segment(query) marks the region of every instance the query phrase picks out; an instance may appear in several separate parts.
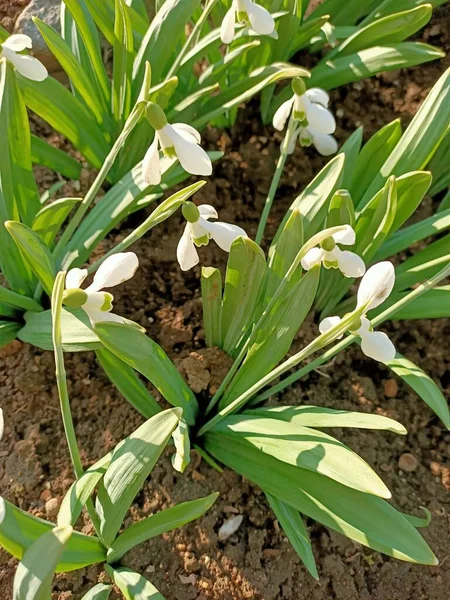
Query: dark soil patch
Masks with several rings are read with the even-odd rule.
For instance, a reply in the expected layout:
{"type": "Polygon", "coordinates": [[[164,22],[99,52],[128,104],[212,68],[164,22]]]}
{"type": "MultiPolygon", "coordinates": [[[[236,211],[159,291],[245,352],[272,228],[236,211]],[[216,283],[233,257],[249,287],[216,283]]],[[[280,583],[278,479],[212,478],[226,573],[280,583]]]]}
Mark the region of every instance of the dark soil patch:
{"type": "MultiPolygon", "coordinates": [[[[395,505],[401,510],[418,514],[418,506],[428,506],[434,519],[423,533],[442,563],[437,567],[424,567],[396,561],[361,546],[313,522],[308,522],[321,581],[311,579],[282,533],[260,490],[227,469],[220,475],[195,456],[184,477],[171,469],[169,448],[131,508],[129,523],[178,502],[220,491],[220,497],[212,509],[197,522],[145,544],[126,556],[124,563],[148,576],[168,600],[300,600],[446,600],[450,586],[449,531],[450,437],[434,414],[398,379],[396,388],[387,369],[363,356],[355,346],[338,357],[333,364],[311,374],[279,398],[278,402],[296,404],[304,403],[386,414],[405,424],[410,432],[404,437],[367,431],[341,431],[339,437],[373,466],[392,491],[395,505]],[[225,519],[238,512],[244,516],[242,527],[225,542],[218,542],[217,531],[225,519]],[[399,459],[410,452],[418,462],[411,473],[399,469],[399,459]]],[[[73,480],[59,412],[52,355],[16,341],[0,351],[0,380],[6,428],[0,447],[0,491],[7,499],[38,516],[54,519],[55,501],[59,502],[73,480]]],[[[183,275],[175,261],[175,250],[183,225],[178,215],[134,246],[141,263],[136,278],[116,291],[116,311],[144,325],[152,338],[159,342],[200,393],[215,387],[229,365],[223,355],[205,349],[201,317],[199,268],[183,275]]],[[[208,145],[226,150],[225,158],[215,167],[214,175],[195,200],[215,204],[222,219],[235,222],[254,235],[277,155],[279,138],[259,122],[256,108],[241,112],[237,125],[229,133],[207,132],[208,145]]],[[[86,465],[96,461],[143,421],[110,384],[92,353],[66,354],[69,389],[79,443],[86,465]]],[[[399,115],[406,125],[435,81],[448,65],[449,59],[381,76],[340,89],[332,94],[333,108],[338,116],[338,139],[342,143],[357,126],[364,124],[366,137],[399,115]]],[[[448,395],[450,387],[450,321],[438,320],[386,325],[399,350],[430,373],[448,395]]],[[[326,161],[311,150],[296,149],[284,175],[267,233],[269,238],[293,198],[326,161]]],[[[102,568],[94,567],[56,577],[54,600],[78,599],[97,581],[102,568]]],[[[441,8],[422,36],[424,40],[449,49],[449,10],[441,8]]],[[[16,561],[0,549],[0,600],[10,600],[16,561]]],[[[226,256],[212,243],[201,251],[202,264],[225,266],[226,256]]],[[[101,254],[127,234],[141,215],[115,233],[97,250],[101,254]]],[[[296,347],[318,327],[311,319],[298,335],[296,347]]],[[[53,183],[47,171],[38,169],[43,189],[53,183]]],[[[82,531],[91,531],[86,520],[82,531]]]]}

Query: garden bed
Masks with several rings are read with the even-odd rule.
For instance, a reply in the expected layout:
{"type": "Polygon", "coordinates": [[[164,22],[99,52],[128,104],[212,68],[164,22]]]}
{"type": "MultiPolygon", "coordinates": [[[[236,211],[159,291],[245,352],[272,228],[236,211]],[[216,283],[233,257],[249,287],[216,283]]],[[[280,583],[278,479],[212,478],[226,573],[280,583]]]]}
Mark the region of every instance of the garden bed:
{"type": "MultiPolygon", "coordinates": [[[[392,379],[387,368],[363,356],[358,347],[351,347],[319,372],[313,372],[276,400],[292,404],[308,404],[383,414],[395,418],[408,427],[408,436],[400,437],[388,432],[339,431],[337,436],[375,468],[392,492],[396,507],[405,512],[415,512],[420,504],[432,511],[432,522],[422,533],[441,562],[436,568],[394,561],[308,520],[320,581],[311,578],[280,529],[261,491],[229,470],[220,475],[194,455],[184,476],[171,469],[169,448],[134,503],[129,519],[141,518],[178,502],[220,491],[219,499],[206,515],[188,526],[150,541],[127,554],[123,564],[148,575],[167,600],[225,600],[249,598],[257,600],[371,600],[445,600],[450,588],[450,463],[450,436],[437,418],[400,379],[392,379]],[[218,541],[217,531],[224,520],[239,512],[244,518],[239,530],[223,543],[218,541]]],[[[53,355],[17,341],[0,350],[1,405],[5,415],[5,435],[0,445],[0,494],[31,513],[54,520],[62,496],[74,481],[59,411],[53,355]]],[[[135,278],[115,291],[115,310],[142,325],[176,363],[200,397],[218,386],[231,360],[218,350],[206,350],[202,331],[199,268],[182,274],[175,259],[176,246],[184,223],[175,215],[133,247],[141,263],[135,278]]],[[[236,222],[253,237],[277,157],[279,141],[272,128],[261,126],[256,104],[241,112],[232,132],[206,131],[207,146],[226,152],[205,187],[197,195],[195,200],[214,204],[222,220],[236,222]]],[[[337,138],[341,144],[357,126],[363,125],[365,138],[397,116],[407,125],[433,84],[449,64],[448,58],[412,69],[391,73],[338,89],[331,97],[338,123],[337,138]]],[[[132,431],[143,420],[110,384],[92,353],[67,354],[66,365],[73,415],[84,464],[91,464],[132,431]]],[[[398,349],[432,376],[448,396],[450,388],[450,324],[448,320],[388,324],[386,328],[398,349]]],[[[267,229],[268,239],[296,195],[326,161],[310,149],[298,148],[288,164],[267,229]]],[[[98,578],[101,568],[93,567],[54,579],[55,600],[79,599],[98,578]]],[[[450,9],[441,7],[420,37],[449,52],[450,9]]],[[[16,561],[0,548],[0,600],[10,600],[16,561]]],[[[227,255],[212,244],[200,250],[201,264],[224,267],[227,255]]],[[[140,217],[133,216],[97,250],[101,255],[133,228],[140,217]]],[[[317,322],[309,321],[293,345],[300,348],[317,329],[317,322]]],[[[38,168],[43,192],[52,182],[48,171],[38,168]]],[[[37,122],[33,123],[41,134],[54,136],[37,122]]],[[[63,195],[79,195],[78,191],[65,187],[63,195]]]]}

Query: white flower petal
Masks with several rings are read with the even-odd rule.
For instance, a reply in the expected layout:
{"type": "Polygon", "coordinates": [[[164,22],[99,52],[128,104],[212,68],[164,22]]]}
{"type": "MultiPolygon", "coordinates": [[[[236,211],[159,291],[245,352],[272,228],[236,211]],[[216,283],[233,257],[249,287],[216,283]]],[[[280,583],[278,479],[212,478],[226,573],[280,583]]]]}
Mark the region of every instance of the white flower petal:
{"type": "Polygon", "coordinates": [[[100,266],[95,274],[93,282],[86,290],[89,293],[118,285],[127,280],[133,277],[139,265],[138,257],[132,252],[124,252],[115,254],[107,258],[100,266]]]}
{"type": "Polygon", "coordinates": [[[65,289],[78,289],[87,277],[88,275],[88,270],[86,269],[73,268],[68,271],[66,276],[65,285],[65,289]]]}
{"type": "Polygon", "coordinates": [[[368,269],[361,282],[358,290],[357,301],[358,306],[368,303],[368,310],[375,308],[384,302],[391,293],[395,283],[395,270],[393,264],[388,261],[383,261],[374,265],[368,269]]]}
{"type": "Polygon", "coordinates": [[[172,126],[180,135],[189,141],[193,141],[199,145],[201,141],[201,136],[199,132],[193,127],[185,123],[173,123],[172,126]]]}
{"type": "Polygon", "coordinates": [[[301,261],[301,265],[304,270],[309,270],[314,266],[321,263],[324,256],[325,251],[318,247],[314,247],[307,252],[301,261]]]}
{"type": "Polygon", "coordinates": [[[293,106],[294,112],[304,114],[306,117],[306,108],[305,101],[306,99],[306,104],[310,105],[309,104],[308,100],[305,95],[300,96],[296,94],[294,94],[294,104],[293,106]]]}
{"type": "MultiPolygon", "coordinates": [[[[99,291],[95,291],[87,294],[87,298],[86,302],[82,306],[86,312],[92,309],[95,310],[100,310],[105,303],[108,298],[112,298],[111,294],[107,292],[99,291]]],[[[103,312],[108,312],[107,310],[103,312]]]]}
{"type": "Polygon", "coordinates": [[[244,237],[248,237],[245,231],[236,225],[222,222],[217,222],[211,223],[202,218],[200,218],[199,222],[204,229],[209,232],[212,238],[222,250],[229,252],[232,244],[236,238],[240,236],[244,237]]]}
{"type": "Polygon", "coordinates": [[[356,254],[350,251],[342,251],[336,247],[333,251],[335,257],[338,262],[339,269],[345,277],[353,278],[362,277],[365,272],[365,264],[363,260],[356,254]]]}
{"type": "Polygon", "coordinates": [[[113,313],[109,312],[102,311],[98,309],[90,308],[83,307],[90,320],[92,325],[95,326],[96,323],[101,322],[110,322],[125,323],[124,318],[120,316],[113,313]]]}
{"type": "Polygon", "coordinates": [[[158,135],[160,143],[163,149],[166,148],[175,146],[174,141],[176,139],[181,138],[180,134],[175,130],[171,124],[167,123],[164,127],[158,130],[158,135]]]}
{"type": "MultiPolygon", "coordinates": [[[[342,319],[338,316],[330,316],[332,317],[327,317],[320,322],[319,326],[319,330],[322,334],[327,332],[331,329],[336,326],[340,323],[342,319]]],[[[340,339],[344,336],[342,334],[336,339],[340,339]]]]}
{"type": "Polygon", "coordinates": [[[371,332],[372,330],[372,326],[371,322],[367,317],[363,316],[360,320],[361,322],[360,327],[356,330],[351,332],[362,337],[367,333],[371,332]]]}
{"type": "Polygon", "coordinates": [[[142,162],[142,175],[145,182],[149,185],[158,185],[161,181],[161,163],[159,153],[159,142],[158,135],[155,131],[155,136],[153,141],[146,153],[142,162]]]}
{"type": "Polygon", "coordinates": [[[177,248],[177,257],[181,270],[185,271],[189,270],[199,263],[199,257],[194,243],[192,240],[192,228],[190,223],[187,223],[184,231],[179,241],[177,248]]]}
{"type": "Polygon", "coordinates": [[[261,35],[269,35],[274,31],[275,23],[273,18],[269,11],[268,11],[263,7],[249,0],[244,0],[248,17],[250,21],[251,27],[255,32],[261,35]]]}
{"type": "Polygon", "coordinates": [[[15,52],[19,52],[25,49],[32,49],[32,39],[28,35],[22,34],[13,34],[6,40],[2,44],[2,48],[7,48],[15,52]]]}
{"type": "Polygon", "coordinates": [[[333,114],[327,109],[321,105],[310,102],[305,99],[306,113],[309,127],[316,132],[326,134],[333,134],[336,128],[336,123],[333,114]]]}
{"type": "Polygon", "coordinates": [[[320,88],[310,88],[304,93],[311,102],[319,104],[326,108],[328,107],[329,101],[329,97],[328,93],[324,90],[320,88]]]}
{"type": "Polygon", "coordinates": [[[48,72],[44,65],[38,60],[32,56],[17,54],[8,48],[3,47],[2,55],[13,64],[18,72],[25,77],[36,82],[40,82],[46,79],[48,75],[48,72]]]}
{"type": "Polygon", "coordinates": [[[221,41],[225,44],[229,44],[233,41],[234,35],[234,31],[236,19],[234,4],[233,2],[232,7],[226,13],[221,25],[220,32],[221,41]]]}
{"type": "Polygon", "coordinates": [[[349,225],[345,225],[345,229],[333,234],[332,237],[336,243],[347,245],[353,245],[356,239],[356,235],[354,229],[349,225]]]}
{"type": "Polygon", "coordinates": [[[320,133],[315,131],[310,128],[309,130],[312,136],[313,143],[316,149],[320,154],[324,156],[328,156],[333,154],[337,152],[338,148],[337,142],[333,136],[328,134],[320,133]]]}
{"type": "Polygon", "coordinates": [[[294,96],[289,100],[285,101],[277,110],[273,118],[273,127],[279,131],[282,131],[284,128],[291,112],[294,101],[294,96]]]}
{"type": "Polygon", "coordinates": [[[198,206],[198,209],[201,217],[208,220],[212,218],[218,219],[218,214],[216,210],[213,206],[207,204],[203,204],[198,206]]]}
{"type": "Polygon", "coordinates": [[[198,175],[207,176],[212,174],[212,163],[206,151],[200,146],[195,143],[188,141],[178,134],[177,137],[173,139],[176,153],[181,165],[185,171],[194,175],[198,175]]]}
{"type": "Polygon", "coordinates": [[[2,439],[4,430],[4,421],[3,412],[1,408],[0,409],[0,440],[2,439]]]}
{"type": "Polygon", "coordinates": [[[364,334],[361,338],[361,349],[365,355],[375,360],[383,363],[387,363],[391,361],[395,358],[396,352],[395,346],[385,333],[376,331],[372,331],[364,334]]]}

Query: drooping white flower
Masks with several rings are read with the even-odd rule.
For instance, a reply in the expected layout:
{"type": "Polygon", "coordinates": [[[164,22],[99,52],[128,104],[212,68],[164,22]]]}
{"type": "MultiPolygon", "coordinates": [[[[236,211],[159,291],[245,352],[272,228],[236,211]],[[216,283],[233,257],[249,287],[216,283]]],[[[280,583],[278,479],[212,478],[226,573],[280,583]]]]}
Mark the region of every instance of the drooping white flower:
{"type": "Polygon", "coordinates": [[[303,269],[308,270],[317,264],[322,263],[325,268],[332,268],[339,269],[344,276],[351,278],[362,277],[365,272],[365,265],[363,260],[356,254],[350,251],[342,251],[337,244],[348,245],[353,245],[355,242],[355,232],[350,225],[346,225],[345,228],[322,241],[319,246],[311,249],[306,253],[301,262],[303,269]]]}
{"type": "Polygon", "coordinates": [[[4,430],[4,421],[3,412],[1,408],[0,409],[0,440],[2,439],[4,430]]]}
{"type": "Polygon", "coordinates": [[[32,41],[29,36],[22,34],[13,34],[0,45],[0,57],[4,57],[8,61],[13,64],[18,72],[25,77],[31,80],[39,82],[43,81],[48,75],[47,69],[39,60],[32,56],[19,54],[23,50],[32,48],[32,41]]]}
{"type": "Polygon", "coordinates": [[[336,140],[332,135],[336,128],[336,123],[333,115],[328,108],[329,102],[329,95],[322,88],[312,88],[307,91],[303,80],[297,78],[292,81],[293,96],[279,107],[273,118],[273,127],[282,132],[291,114],[296,124],[288,150],[291,154],[294,150],[295,144],[298,138],[302,146],[314,145],[319,153],[325,156],[333,154],[337,151],[338,147],[336,140]]]}
{"type": "Polygon", "coordinates": [[[232,244],[238,236],[248,237],[245,231],[241,228],[235,225],[223,222],[210,222],[209,219],[218,217],[217,211],[210,205],[205,204],[198,207],[191,202],[186,202],[183,206],[182,210],[183,214],[187,221],[185,229],[177,247],[177,259],[182,270],[187,271],[199,263],[199,257],[195,246],[207,245],[210,239],[213,239],[222,250],[229,252],[232,244]]]}
{"type": "Polygon", "coordinates": [[[107,258],[99,267],[90,286],[83,290],[80,287],[88,275],[88,270],[76,268],[69,270],[66,277],[65,290],[63,300],[65,305],[72,307],[81,307],[87,314],[92,324],[101,321],[111,321],[123,323],[123,318],[111,312],[112,308],[113,296],[108,292],[102,291],[106,288],[113,287],[133,277],[139,265],[137,256],[131,252],[118,253],[107,258]]]}
{"type": "Polygon", "coordinates": [[[169,124],[162,109],[155,103],[150,102],[147,109],[147,117],[155,132],[154,139],[143,159],[142,171],[145,182],[150,185],[158,185],[161,181],[161,167],[159,149],[161,148],[164,154],[171,158],[177,158],[185,171],[194,175],[209,176],[212,172],[212,163],[206,151],[200,146],[201,136],[196,129],[185,123],[177,123],[169,124]]]}
{"type": "Polygon", "coordinates": [[[268,10],[251,0],[232,0],[232,3],[223,20],[221,25],[220,34],[221,39],[224,44],[229,44],[233,41],[236,22],[244,23],[250,26],[253,31],[260,35],[270,35],[274,33],[275,29],[275,22],[272,16],[268,10]]]}
{"type": "MultiPolygon", "coordinates": [[[[393,265],[388,261],[383,261],[369,268],[362,280],[357,295],[357,308],[366,305],[366,312],[382,304],[391,293],[395,283],[395,271],[393,265]]],[[[350,330],[351,334],[358,335],[361,339],[361,349],[365,355],[383,363],[388,363],[394,359],[396,352],[395,346],[385,333],[374,330],[370,320],[364,314],[358,321],[353,324],[350,330]]],[[[322,320],[319,326],[320,333],[325,333],[340,323],[341,319],[339,316],[332,316],[322,320]]]]}

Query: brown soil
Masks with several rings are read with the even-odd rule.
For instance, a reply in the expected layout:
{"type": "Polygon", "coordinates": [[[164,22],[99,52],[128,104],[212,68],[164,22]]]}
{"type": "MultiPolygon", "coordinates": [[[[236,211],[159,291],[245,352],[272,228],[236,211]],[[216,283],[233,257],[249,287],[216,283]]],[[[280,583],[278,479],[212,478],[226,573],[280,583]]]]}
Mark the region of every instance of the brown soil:
{"type": "MultiPolygon", "coordinates": [[[[194,523],[145,544],[126,555],[124,563],[148,576],[168,600],[304,600],[447,600],[450,587],[449,531],[450,437],[436,417],[399,378],[394,380],[386,368],[364,357],[357,348],[350,348],[330,365],[314,372],[276,400],[285,403],[305,403],[386,414],[408,426],[408,436],[350,430],[338,432],[339,437],[368,461],[382,475],[393,494],[395,504],[400,510],[417,514],[419,505],[428,507],[434,518],[423,534],[439,558],[439,567],[424,567],[396,561],[361,546],[313,522],[308,522],[321,580],[317,582],[310,577],[286,539],[260,490],[227,469],[221,476],[196,456],[183,477],[171,469],[168,450],[134,503],[129,519],[140,518],[178,502],[220,491],[219,500],[205,516],[194,523]],[[226,518],[238,513],[245,517],[239,530],[225,542],[218,542],[217,531],[226,518]]],[[[52,355],[16,341],[0,351],[0,380],[6,427],[0,455],[0,491],[7,499],[38,516],[54,519],[56,507],[73,479],[59,412],[52,355]]],[[[175,261],[175,249],[183,225],[177,215],[133,247],[140,259],[140,268],[134,279],[116,292],[116,310],[146,327],[149,335],[161,344],[200,395],[217,386],[230,360],[215,351],[206,351],[201,320],[199,268],[183,275],[175,261]]],[[[223,220],[235,221],[253,235],[275,162],[279,140],[270,127],[261,127],[256,107],[241,113],[237,125],[229,133],[207,132],[209,146],[223,148],[227,153],[195,200],[215,204],[223,220]]],[[[98,459],[143,421],[110,384],[92,353],[66,354],[69,389],[79,445],[86,465],[98,459]]],[[[366,137],[398,115],[406,125],[449,61],[445,60],[386,75],[340,89],[332,94],[333,107],[338,115],[338,141],[343,142],[357,125],[364,124],[366,137]]],[[[399,350],[430,373],[448,395],[450,388],[450,324],[448,320],[389,324],[387,328],[399,350]]],[[[312,151],[298,149],[287,167],[268,228],[270,235],[298,190],[307,183],[325,161],[312,151]]],[[[98,580],[102,567],[93,567],[55,578],[53,600],[77,600],[98,580]]],[[[421,37],[427,41],[448,48],[449,10],[440,9],[421,37]]],[[[10,600],[16,561],[0,549],[0,600],[10,600]]],[[[202,263],[224,266],[226,257],[213,243],[201,251],[202,263]]],[[[116,231],[98,251],[103,252],[132,229],[140,215],[127,222],[120,233],[116,231]]],[[[43,189],[53,183],[48,172],[40,168],[38,173],[43,189]]],[[[316,323],[309,321],[294,344],[300,345],[316,323]]]]}

